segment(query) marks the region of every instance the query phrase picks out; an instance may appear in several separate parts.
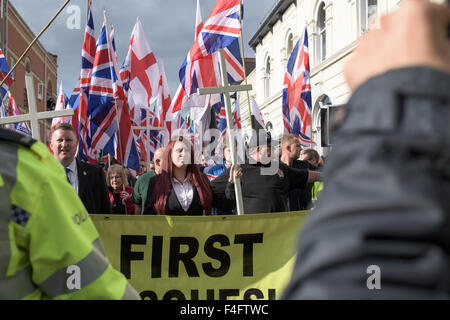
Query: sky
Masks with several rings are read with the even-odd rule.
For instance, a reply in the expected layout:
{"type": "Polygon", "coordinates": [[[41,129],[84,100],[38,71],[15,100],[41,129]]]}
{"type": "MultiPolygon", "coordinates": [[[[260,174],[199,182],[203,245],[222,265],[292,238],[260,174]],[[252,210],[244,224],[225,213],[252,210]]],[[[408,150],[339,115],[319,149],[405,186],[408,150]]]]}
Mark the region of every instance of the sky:
{"type": "MultiPolygon", "coordinates": [[[[119,64],[121,65],[125,57],[132,30],[139,15],[146,36],[159,64],[163,61],[172,98],[179,84],[178,71],[186,55],[193,43],[197,0],[92,0],[93,15],[96,39],[98,37],[102,26],[103,16],[103,10],[106,9],[106,13],[108,25],[113,25],[115,32],[115,41],[119,64]]],[[[87,0],[72,0],[56,19],[39,40],[49,52],[58,56],[58,89],[62,80],[64,93],[70,96],[80,74],[81,62],[81,49],[83,41],[86,20],[87,0]],[[81,17],[78,29],[75,17],[77,9],[80,13],[81,17]]],[[[37,35],[59,9],[65,1],[61,0],[10,0],[32,31],[37,35]]],[[[244,23],[243,31],[244,51],[246,57],[254,57],[254,52],[247,44],[258,29],[264,19],[279,0],[244,0],[244,23]]],[[[203,22],[207,20],[216,0],[200,0],[201,11],[203,22]]]]}

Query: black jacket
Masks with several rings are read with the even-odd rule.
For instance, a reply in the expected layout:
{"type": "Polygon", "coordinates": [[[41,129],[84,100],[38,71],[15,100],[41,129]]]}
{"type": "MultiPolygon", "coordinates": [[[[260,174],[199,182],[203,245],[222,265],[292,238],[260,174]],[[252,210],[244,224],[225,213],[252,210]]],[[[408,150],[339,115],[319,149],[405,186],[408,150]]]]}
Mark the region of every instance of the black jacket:
{"type": "MultiPolygon", "coordinates": [[[[288,210],[288,199],[289,191],[297,188],[306,186],[309,171],[293,169],[281,162],[275,161],[268,165],[264,165],[260,163],[254,164],[247,163],[241,165],[242,171],[241,185],[244,210],[245,214],[267,213],[274,212],[284,212],[288,210]]],[[[219,185],[224,185],[224,181],[228,180],[230,167],[217,178],[210,183],[217,189],[219,185]]],[[[228,184],[225,190],[225,195],[228,200],[235,201],[235,196],[234,185],[228,184]]]]}
{"type": "MultiPolygon", "coordinates": [[[[166,204],[166,215],[177,215],[198,216],[203,215],[204,209],[200,201],[200,198],[197,190],[195,186],[193,186],[193,199],[187,211],[184,211],[177,197],[173,188],[170,191],[166,204]]],[[[152,177],[149,181],[149,186],[143,212],[144,215],[157,214],[156,210],[154,206],[153,191],[158,185],[158,181],[159,175],[152,177]]],[[[230,208],[233,204],[225,198],[224,189],[219,190],[216,188],[212,188],[213,196],[212,207],[216,207],[222,210],[231,210],[230,208]]],[[[212,213],[208,212],[204,213],[208,215],[212,213]]]]}
{"type": "MultiPolygon", "coordinates": [[[[307,183],[306,185],[297,189],[291,190],[289,194],[289,210],[292,211],[302,210],[306,210],[310,209],[311,205],[312,195],[312,191],[313,183],[307,183]]],[[[296,169],[317,171],[317,167],[314,166],[305,160],[293,160],[291,167],[296,169]]]]}
{"type": "Polygon", "coordinates": [[[98,214],[111,214],[112,212],[110,203],[108,190],[106,184],[105,176],[101,167],[81,161],[76,159],[78,174],[78,179],[79,183],[78,188],[78,194],[89,213],[98,214]]]}
{"type": "Polygon", "coordinates": [[[291,282],[284,293],[283,299],[425,299],[450,298],[450,125],[450,76],[428,68],[418,67],[394,70],[370,79],[354,92],[348,104],[348,112],[328,158],[324,173],[324,189],[300,234],[297,259],[291,282]]]}

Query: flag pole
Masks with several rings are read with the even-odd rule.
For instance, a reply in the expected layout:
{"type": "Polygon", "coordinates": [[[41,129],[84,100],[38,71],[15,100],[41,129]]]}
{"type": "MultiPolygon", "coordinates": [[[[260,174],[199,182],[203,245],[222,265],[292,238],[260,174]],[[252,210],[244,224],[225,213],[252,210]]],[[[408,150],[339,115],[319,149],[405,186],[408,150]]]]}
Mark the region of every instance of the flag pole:
{"type": "Polygon", "coordinates": [[[66,1],[60,8],[47,24],[34,39],[29,45],[20,57],[15,64],[1,82],[0,87],[4,84],[4,83],[14,71],[16,68],[26,55],[34,44],[47,29],[60,13],[66,6],[71,0],[66,0],[66,1]]]}
{"type": "MultiPolygon", "coordinates": [[[[80,150],[80,140],[82,128],[80,127],[82,126],[81,122],[84,110],[85,107],[87,110],[87,104],[86,107],[83,103],[83,95],[84,89],[82,86],[81,75],[79,79],[80,80],[78,85],[79,85],[80,90],[79,91],[79,110],[80,108],[78,115],[78,130],[77,134],[78,138],[78,147],[80,150]]],[[[87,0],[86,22],[86,26],[88,25],[89,21],[89,17],[90,1],[92,0],[87,0]]],[[[80,153],[78,150],[78,155],[79,157],[80,153]]],[[[108,167],[111,166],[109,162],[108,167]]],[[[84,144],[87,141],[83,141],[84,144]]],[[[80,151],[83,152],[83,151],[84,150],[80,151]]]]}
{"type": "Polygon", "coordinates": [[[146,126],[146,132],[147,136],[146,143],[147,146],[146,150],[147,156],[147,170],[150,171],[150,160],[151,162],[150,155],[150,138],[151,140],[150,133],[150,111],[148,108],[146,111],[146,119],[147,117],[146,126]]]}
{"type": "MultiPolygon", "coordinates": [[[[241,28],[240,33],[241,51],[243,67],[244,76],[244,80],[246,85],[248,84],[247,81],[246,71],[245,60],[244,49],[243,42],[242,23],[242,0],[240,0],[240,12],[239,16],[241,28]]],[[[251,117],[251,109],[249,95],[248,91],[246,91],[247,100],[248,104],[248,108],[250,125],[250,126],[253,131],[253,125],[251,117]]]]}

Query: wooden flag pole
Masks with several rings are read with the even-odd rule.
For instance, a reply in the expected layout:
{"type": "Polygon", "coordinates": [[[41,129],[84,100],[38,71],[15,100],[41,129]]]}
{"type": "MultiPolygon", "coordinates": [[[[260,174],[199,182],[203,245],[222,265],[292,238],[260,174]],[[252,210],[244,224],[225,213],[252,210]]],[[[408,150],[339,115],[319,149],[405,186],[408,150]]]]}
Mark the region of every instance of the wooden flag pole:
{"type": "MultiPolygon", "coordinates": [[[[118,139],[119,151],[122,164],[122,169],[125,176],[126,178],[124,163],[123,155],[122,150],[121,140],[120,127],[119,116],[117,103],[117,99],[114,99],[115,105],[116,115],[116,119],[118,127],[117,136],[118,134],[118,139]]],[[[123,191],[125,191],[125,184],[124,182],[122,183],[123,191]]]]}
{"type": "Polygon", "coordinates": [[[47,29],[60,13],[66,6],[71,0],[66,0],[66,1],[52,18],[47,24],[35,38],[29,45],[27,48],[11,69],[9,73],[5,76],[3,80],[1,81],[0,86],[1,87],[11,74],[12,73],[13,73],[16,68],[26,55],[34,44],[47,29]]]}
{"type": "MultiPolygon", "coordinates": [[[[238,162],[236,146],[234,142],[234,134],[233,117],[231,108],[230,93],[235,92],[248,90],[252,90],[252,85],[246,85],[230,86],[228,82],[228,76],[226,67],[226,63],[224,50],[223,47],[220,51],[220,63],[222,83],[223,87],[211,88],[198,88],[198,95],[213,94],[218,94],[216,93],[224,94],[225,100],[225,105],[227,121],[227,134],[231,152],[232,158],[232,163],[235,167],[236,171],[236,165],[238,162]]],[[[240,178],[235,178],[234,181],[236,200],[236,204],[238,215],[243,215],[244,213],[242,193],[240,178]]]]}

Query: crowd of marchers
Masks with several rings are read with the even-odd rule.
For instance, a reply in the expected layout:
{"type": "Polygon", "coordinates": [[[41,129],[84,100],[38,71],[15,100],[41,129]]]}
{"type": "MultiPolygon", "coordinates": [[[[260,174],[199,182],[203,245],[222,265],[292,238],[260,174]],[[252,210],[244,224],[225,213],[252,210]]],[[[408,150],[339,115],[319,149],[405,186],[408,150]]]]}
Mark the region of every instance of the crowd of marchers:
{"type": "Polygon", "coordinates": [[[232,160],[230,147],[225,141],[222,146],[222,157],[213,157],[217,161],[207,163],[203,154],[201,163],[194,163],[194,149],[189,139],[182,136],[173,137],[164,148],[160,148],[155,151],[151,163],[140,160],[140,172],[134,177],[128,169],[123,167],[113,158],[106,164],[102,162],[92,164],[81,161],[76,156],[78,142],[76,132],[70,124],[63,123],[56,126],[51,133],[50,146],[53,155],[65,169],[68,181],[73,187],[89,213],[99,214],[156,215],[183,215],[192,216],[237,214],[234,182],[236,177],[240,179],[245,214],[311,210],[323,186],[320,180],[323,159],[315,149],[309,148],[302,149],[300,140],[295,134],[284,134],[275,146],[269,133],[264,138],[254,135],[242,164],[232,165],[232,160]]]}

